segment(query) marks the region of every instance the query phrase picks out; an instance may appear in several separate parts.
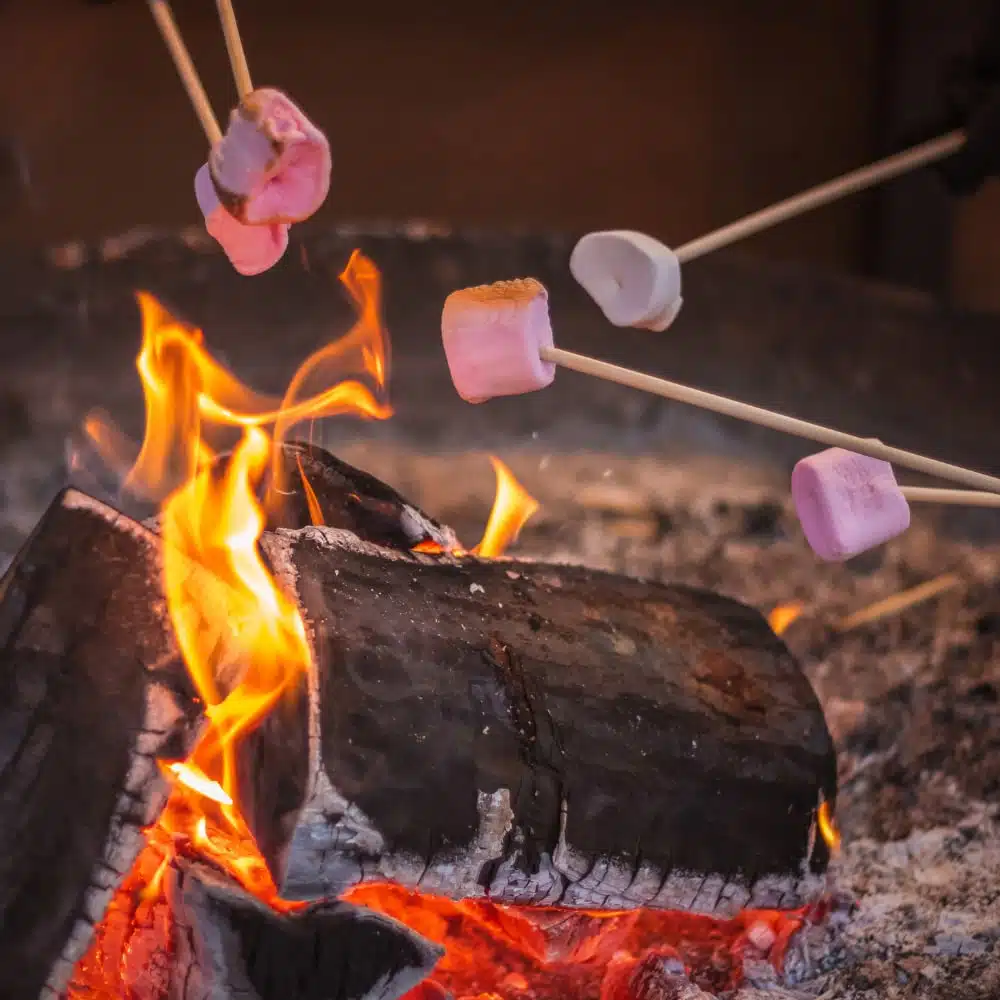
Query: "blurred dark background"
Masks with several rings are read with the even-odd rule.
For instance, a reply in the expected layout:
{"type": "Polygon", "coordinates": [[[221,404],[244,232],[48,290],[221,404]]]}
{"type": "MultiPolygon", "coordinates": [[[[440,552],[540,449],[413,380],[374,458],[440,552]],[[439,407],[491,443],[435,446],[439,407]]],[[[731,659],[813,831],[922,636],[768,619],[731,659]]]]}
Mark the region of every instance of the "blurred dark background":
{"type": "MultiPolygon", "coordinates": [[[[286,89],[331,136],[336,161],[332,195],[314,225],[350,220],[427,218],[460,227],[577,231],[597,227],[640,227],[675,245],[782,197],[887,153],[908,125],[932,113],[946,61],[974,41],[988,6],[983,0],[654,0],[551,0],[547,2],[323,3],[318,0],[239,0],[237,7],[255,81],[286,89]]],[[[0,6],[0,139],[0,242],[7,248],[110,236],[140,224],[176,227],[198,222],[191,177],[206,155],[202,136],[145,4],[139,0],[9,0],[0,6]]],[[[929,172],[777,228],[745,244],[747,252],[910,285],[976,308],[1000,309],[1000,184],[962,202],[949,201],[929,172]]],[[[175,12],[221,119],[234,99],[213,0],[175,0],[175,12]]]]}

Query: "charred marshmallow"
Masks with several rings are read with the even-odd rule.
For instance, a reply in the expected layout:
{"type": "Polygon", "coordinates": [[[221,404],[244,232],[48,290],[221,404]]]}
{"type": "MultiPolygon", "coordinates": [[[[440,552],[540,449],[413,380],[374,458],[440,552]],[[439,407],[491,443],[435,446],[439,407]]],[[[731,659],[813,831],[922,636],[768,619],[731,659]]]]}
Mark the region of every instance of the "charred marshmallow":
{"type": "Polygon", "coordinates": [[[637,327],[660,332],[668,328],[677,316],[682,306],[680,262],[674,252],[658,241],[641,233],[629,231],[608,231],[588,234],[578,242],[570,258],[570,269],[575,279],[594,300],[611,323],[620,327],[637,327]]]}
{"type": "Polygon", "coordinates": [[[219,200],[238,221],[251,225],[288,224],[305,221],[321,206],[329,191],[332,162],[329,144],[325,136],[285,94],[273,89],[258,89],[247,95],[232,112],[227,132],[209,155],[209,172],[219,200]]]}
{"type": "Polygon", "coordinates": [[[799,461],[793,470],[791,484],[795,508],[808,543],[821,559],[833,562],[843,561],[886,542],[906,531],[910,523],[910,510],[906,499],[896,482],[891,465],[887,462],[836,448],[832,448],[799,461]]]}
{"type": "Polygon", "coordinates": [[[524,278],[454,291],[445,301],[442,318],[442,340],[453,382],[460,396],[468,402],[479,403],[494,397],[522,394],[547,387],[554,380],[555,366],[540,358],[542,348],[554,346],[549,314],[547,289],[534,278],[524,278]]]}
{"type": "Polygon", "coordinates": [[[279,261],[287,249],[289,237],[289,226],[285,224],[256,225],[252,226],[241,223],[220,203],[206,163],[198,172],[195,179],[195,193],[200,208],[204,216],[207,232],[220,244],[236,271],[245,276],[257,275],[267,270],[279,261]]]}

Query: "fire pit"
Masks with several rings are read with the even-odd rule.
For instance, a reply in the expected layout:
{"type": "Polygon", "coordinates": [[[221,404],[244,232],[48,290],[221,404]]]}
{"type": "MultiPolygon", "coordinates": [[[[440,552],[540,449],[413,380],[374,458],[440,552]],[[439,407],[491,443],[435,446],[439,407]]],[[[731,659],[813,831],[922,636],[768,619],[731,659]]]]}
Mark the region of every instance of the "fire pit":
{"type": "MultiPolygon", "coordinates": [[[[474,549],[384,484],[307,444],[286,441],[287,428],[339,412],[384,419],[388,345],[381,326],[380,277],[371,261],[355,252],[341,277],[359,312],[352,331],[307,358],[279,404],[257,397],[211,359],[199,331],[185,328],[142,293],[143,341],[137,364],[146,400],[146,434],[122,481],[127,491],[159,502],[159,516],[149,528],[73,488],[58,496],[4,579],[4,597],[12,783],[25,789],[5,830],[9,893],[32,903],[11,913],[3,948],[19,955],[17,994],[240,997],[401,996],[417,984],[455,996],[652,998],[674,980],[730,989],[742,980],[742,955],[754,947],[779,966],[792,934],[823,912],[836,790],[834,749],[809,682],[759,612],[711,592],[653,584],[567,566],[491,560],[535,507],[506,471],[486,536],[474,549]],[[218,454],[211,432],[228,427],[242,431],[231,452],[218,454]]],[[[90,442],[113,470],[125,461],[123,435],[97,412],[85,421],[90,442]]]]}
{"type": "MultiPolygon", "coordinates": [[[[956,544],[926,522],[888,549],[881,566],[817,567],[783,505],[784,488],[744,464],[688,462],[674,471],[658,460],[506,449],[504,457],[542,506],[523,534],[516,562],[467,554],[456,540],[477,538],[493,496],[489,465],[481,453],[433,457],[390,444],[336,445],[339,456],[413,493],[412,502],[315,445],[280,448],[284,504],[267,506],[260,565],[274,582],[275,608],[302,616],[310,662],[269,687],[264,669],[244,694],[268,695],[253,724],[242,728],[204,706],[240,688],[238,641],[217,625],[251,621],[225,573],[205,559],[167,555],[172,510],[145,525],[76,490],[56,498],[4,580],[7,731],[39,734],[11,755],[4,782],[20,820],[2,827],[8,868],[2,957],[11,996],[37,996],[42,982],[66,976],[70,996],[328,996],[343,996],[699,997],[729,992],[845,996],[893,988],[902,996],[989,997],[996,918],[989,885],[1000,864],[992,810],[979,803],[994,789],[990,753],[992,549],[956,544]],[[939,581],[930,602],[846,620],[849,613],[932,578],[939,581]],[[196,642],[177,638],[178,593],[200,611],[196,642]],[[812,677],[840,752],[841,797],[825,720],[795,657],[812,677]],[[834,804],[846,843],[827,878],[834,804]],[[206,698],[199,656],[219,674],[218,696],[206,698]],[[60,861],[38,872],[24,859],[39,856],[60,861]]],[[[240,466],[240,450],[212,465],[220,491],[240,466]]],[[[295,646],[291,625],[275,634],[295,646]]]]}

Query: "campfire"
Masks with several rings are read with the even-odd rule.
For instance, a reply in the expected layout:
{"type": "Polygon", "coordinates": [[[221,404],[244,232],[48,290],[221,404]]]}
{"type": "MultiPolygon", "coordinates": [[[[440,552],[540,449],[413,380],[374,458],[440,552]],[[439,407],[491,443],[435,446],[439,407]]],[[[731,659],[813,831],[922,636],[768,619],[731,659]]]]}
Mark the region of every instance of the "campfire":
{"type": "Polygon", "coordinates": [[[589,571],[499,558],[538,506],[497,459],[497,495],[481,541],[467,550],[451,531],[386,485],[290,433],[313,420],[340,415],[386,420],[389,353],[376,266],[356,251],[341,278],[358,312],[353,329],[306,360],[280,400],[253,393],[213,359],[202,338],[142,293],[143,341],[137,364],[146,400],[145,440],[136,448],[100,413],[86,422],[91,442],[130,493],[158,505],[158,516],[143,525],[73,489],[57,498],[3,580],[1,607],[18,752],[9,765],[26,803],[17,823],[0,822],[6,885],[22,902],[18,930],[4,934],[5,968],[19,968],[12,998],[281,998],[364,997],[640,1000],[732,990],[750,961],[780,967],[793,936],[825,915],[828,893],[824,872],[836,846],[834,753],[818,700],[776,633],[796,618],[796,607],[778,608],[771,620],[719,595],[589,571]]]}

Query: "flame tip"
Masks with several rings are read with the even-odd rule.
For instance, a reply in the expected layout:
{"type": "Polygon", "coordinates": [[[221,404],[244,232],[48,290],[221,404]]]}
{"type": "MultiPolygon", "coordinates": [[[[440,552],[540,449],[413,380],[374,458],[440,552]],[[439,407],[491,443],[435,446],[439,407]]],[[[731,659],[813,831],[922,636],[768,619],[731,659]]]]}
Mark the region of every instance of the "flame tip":
{"type": "Polygon", "coordinates": [[[472,550],[473,554],[483,558],[495,558],[501,556],[518,537],[523,526],[537,511],[540,505],[520,484],[506,464],[496,456],[488,455],[496,477],[496,492],[493,506],[480,543],[472,550]]]}
{"type": "Polygon", "coordinates": [[[839,852],[842,842],[841,834],[838,829],[828,800],[824,798],[820,803],[817,813],[817,824],[819,831],[831,854],[835,855],[839,852]]]}

